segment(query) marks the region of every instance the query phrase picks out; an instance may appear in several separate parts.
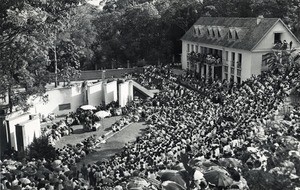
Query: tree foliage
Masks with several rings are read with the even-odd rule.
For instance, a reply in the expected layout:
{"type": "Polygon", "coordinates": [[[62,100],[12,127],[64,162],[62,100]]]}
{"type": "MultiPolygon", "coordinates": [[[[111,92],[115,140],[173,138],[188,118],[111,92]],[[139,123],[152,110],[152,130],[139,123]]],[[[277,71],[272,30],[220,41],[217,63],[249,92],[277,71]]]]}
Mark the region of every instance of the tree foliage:
{"type": "Polygon", "coordinates": [[[47,136],[42,136],[38,138],[34,138],[33,142],[28,146],[28,155],[30,159],[34,158],[36,159],[40,159],[42,160],[44,158],[49,161],[52,161],[56,159],[57,155],[55,148],[51,145],[49,144],[47,136]]]}
{"type": "MultiPolygon", "coordinates": [[[[83,0],[59,0],[57,1],[33,0],[9,1],[1,0],[0,29],[0,53],[1,57],[0,66],[0,95],[9,92],[9,103],[11,112],[13,106],[17,105],[21,108],[26,108],[30,105],[26,102],[31,95],[44,95],[46,83],[53,82],[51,75],[51,63],[54,63],[50,54],[59,49],[63,49],[64,53],[58,55],[59,61],[58,66],[62,72],[60,74],[64,75],[64,79],[69,80],[70,71],[76,74],[74,70],[79,69],[78,64],[80,57],[79,49],[74,42],[66,43],[58,36],[63,36],[66,41],[66,32],[71,26],[69,23],[71,10],[77,7],[83,0]]],[[[71,34],[68,39],[71,40],[71,34]]]]}

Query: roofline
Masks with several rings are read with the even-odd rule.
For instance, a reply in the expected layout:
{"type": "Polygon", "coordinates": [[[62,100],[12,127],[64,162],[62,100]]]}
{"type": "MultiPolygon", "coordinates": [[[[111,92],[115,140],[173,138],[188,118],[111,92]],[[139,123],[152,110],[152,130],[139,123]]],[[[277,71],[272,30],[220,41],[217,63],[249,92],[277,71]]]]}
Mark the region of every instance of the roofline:
{"type": "Polygon", "coordinates": [[[275,26],[278,22],[281,22],[283,25],[288,31],[296,40],[300,45],[300,41],[299,40],[287,26],[279,17],[278,20],[274,23],[272,27],[270,27],[270,28],[262,37],[258,42],[250,51],[253,51],[265,37],[275,26]]]}
{"type": "Polygon", "coordinates": [[[279,19],[274,23],[272,27],[269,28],[269,29],[261,38],[250,51],[252,52],[259,44],[265,37],[268,33],[269,35],[269,33],[275,26],[279,21],[281,19],[277,18],[279,19]]]}
{"type": "Polygon", "coordinates": [[[279,19],[281,22],[285,27],[292,35],[296,40],[300,45],[300,41],[299,40],[294,34],[287,26],[281,19],[279,19]]]}

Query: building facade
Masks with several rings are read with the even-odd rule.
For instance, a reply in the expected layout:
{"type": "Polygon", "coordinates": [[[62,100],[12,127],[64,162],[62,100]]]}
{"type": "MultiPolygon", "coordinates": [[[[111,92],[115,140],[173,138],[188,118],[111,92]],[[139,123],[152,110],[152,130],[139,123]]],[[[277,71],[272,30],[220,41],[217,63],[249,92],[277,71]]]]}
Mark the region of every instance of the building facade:
{"type": "Polygon", "coordinates": [[[204,77],[211,77],[215,79],[220,79],[238,83],[245,80],[253,75],[259,75],[263,70],[267,69],[266,62],[267,53],[271,52],[275,47],[278,49],[288,49],[298,48],[300,44],[298,40],[281,19],[275,18],[265,18],[261,17],[255,18],[241,18],[219,17],[200,17],[181,39],[182,41],[182,68],[186,70],[192,70],[204,77]]]}

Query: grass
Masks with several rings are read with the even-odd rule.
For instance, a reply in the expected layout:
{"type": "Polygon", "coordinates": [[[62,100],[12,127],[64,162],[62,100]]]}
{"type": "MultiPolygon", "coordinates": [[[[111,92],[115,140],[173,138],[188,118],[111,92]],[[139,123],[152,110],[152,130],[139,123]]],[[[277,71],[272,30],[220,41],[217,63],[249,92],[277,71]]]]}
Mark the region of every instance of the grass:
{"type": "Polygon", "coordinates": [[[121,118],[121,116],[114,116],[116,117],[105,118],[101,123],[102,126],[96,131],[86,132],[83,131],[83,127],[82,125],[78,125],[72,126],[73,130],[74,130],[74,134],[70,134],[72,135],[62,137],[59,141],[56,142],[55,147],[58,148],[62,148],[68,144],[74,145],[81,142],[85,139],[93,135],[96,135],[96,137],[99,137],[106,133],[110,130],[111,126],[113,123],[121,118]]]}
{"type": "Polygon", "coordinates": [[[121,152],[123,147],[126,143],[135,141],[137,137],[142,135],[144,129],[148,128],[147,127],[144,122],[141,122],[137,123],[133,123],[131,124],[121,131],[115,134],[110,138],[109,138],[105,144],[102,144],[101,148],[96,150],[96,152],[94,152],[88,155],[79,163],[80,165],[83,163],[88,164],[92,164],[98,161],[103,161],[101,160],[107,159],[117,153],[121,152]]]}
{"type": "MultiPolygon", "coordinates": [[[[137,137],[142,135],[143,131],[147,126],[143,121],[138,123],[133,123],[128,126],[119,132],[112,134],[110,138],[106,140],[106,143],[102,145],[100,149],[95,149],[95,152],[88,154],[78,165],[78,169],[83,163],[88,164],[92,164],[103,159],[107,159],[113,155],[121,151],[125,144],[129,142],[135,141],[137,137]]],[[[62,148],[68,144],[74,145],[93,135],[96,135],[96,137],[99,137],[108,132],[109,132],[113,123],[121,118],[121,116],[117,116],[115,117],[105,118],[102,123],[102,125],[100,129],[96,131],[88,132],[83,132],[83,126],[81,125],[71,126],[74,130],[74,134],[67,136],[62,137],[59,141],[56,142],[55,147],[58,148],[62,148]]],[[[64,118],[57,118],[54,122],[58,121],[64,118]]]]}

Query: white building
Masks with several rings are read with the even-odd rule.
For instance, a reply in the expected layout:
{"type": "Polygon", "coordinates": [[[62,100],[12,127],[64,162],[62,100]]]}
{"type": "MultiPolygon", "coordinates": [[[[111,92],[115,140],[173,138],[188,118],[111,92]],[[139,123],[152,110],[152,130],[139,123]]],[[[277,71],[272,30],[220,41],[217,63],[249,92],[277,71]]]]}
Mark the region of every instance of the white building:
{"type": "Polygon", "coordinates": [[[262,70],[266,69],[264,55],[270,52],[274,49],[274,45],[279,42],[287,41],[287,49],[290,49],[290,43],[292,48],[299,47],[300,42],[284,23],[281,19],[275,18],[265,18],[261,17],[255,18],[206,17],[200,17],[181,39],[182,41],[182,68],[188,70],[194,70],[202,76],[228,80],[239,83],[254,75],[259,75],[262,70]],[[205,57],[202,61],[195,64],[190,63],[188,57],[191,52],[195,53],[199,56],[205,57]],[[212,57],[211,62],[207,62],[207,56],[212,57]]]}

